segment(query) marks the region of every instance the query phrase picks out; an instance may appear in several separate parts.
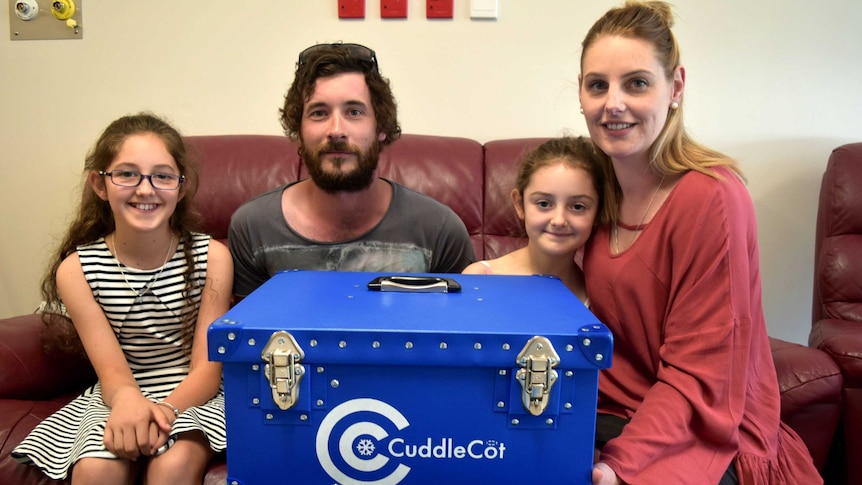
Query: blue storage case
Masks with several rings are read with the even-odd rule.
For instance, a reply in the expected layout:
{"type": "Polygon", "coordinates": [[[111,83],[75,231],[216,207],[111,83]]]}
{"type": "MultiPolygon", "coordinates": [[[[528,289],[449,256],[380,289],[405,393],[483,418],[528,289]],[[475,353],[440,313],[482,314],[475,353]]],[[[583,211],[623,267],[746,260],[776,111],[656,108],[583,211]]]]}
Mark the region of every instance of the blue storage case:
{"type": "Polygon", "coordinates": [[[433,275],[300,271],[287,271],[277,274],[212,325],[208,337],[210,360],[223,362],[226,398],[228,485],[339,484],[543,483],[589,484],[593,457],[598,371],[611,365],[612,335],[558,279],[543,276],[433,275]],[[369,290],[369,283],[377,277],[389,277],[369,290]],[[446,282],[446,277],[461,285],[460,291],[446,282]]]}

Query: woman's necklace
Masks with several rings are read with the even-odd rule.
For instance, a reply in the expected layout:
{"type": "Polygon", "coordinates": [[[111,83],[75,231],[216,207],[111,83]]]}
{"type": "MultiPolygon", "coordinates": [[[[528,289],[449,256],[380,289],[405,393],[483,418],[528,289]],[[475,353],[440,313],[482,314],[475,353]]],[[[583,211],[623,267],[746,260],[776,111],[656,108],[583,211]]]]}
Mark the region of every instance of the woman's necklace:
{"type": "MultiPolygon", "coordinates": [[[[659,184],[652,196],[641,218],[634,231],[634,236],[629,246],[634,243],[638,236],[652,205],[655,200],[658,193],[662,187],[666,174],[663,174],[659,184]]],[[[621,252],[619,241],[619,226],[617,222],[614,222],[614,242],[616,255],[621,252]]]]}
{"type": "Polygon", "coordinates": [[[141,297],[149,291],[153,284],[157,281],[164,270],[173,252],[172,249],[174,242],[176,236],[172,235],[171,240],[168,247],[168,251],[164,262],[159,271],[142,290],[139,291],[134,288],[127,278],[126,273],[124,272],[120,263],[120,257],[115,239],[115,234],[111,234],[111,239],[116,263],[126,283],[132,291],[136,293],[136,300],[141,297]]]}

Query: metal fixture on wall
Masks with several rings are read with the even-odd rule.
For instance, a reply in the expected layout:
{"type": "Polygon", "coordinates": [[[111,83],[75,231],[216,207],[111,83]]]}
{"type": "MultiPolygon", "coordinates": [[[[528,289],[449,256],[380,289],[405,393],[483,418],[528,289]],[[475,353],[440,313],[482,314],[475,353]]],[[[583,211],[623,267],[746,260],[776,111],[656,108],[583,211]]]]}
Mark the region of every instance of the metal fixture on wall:
{"type": "Polygon", "coordinates": [[[43,40],[66,39],[79,39],[83,38],[82,23],[82,6],[83,0],[41,0],[41,6],[38,0],[9,0],[10,40],[43,40]]]}

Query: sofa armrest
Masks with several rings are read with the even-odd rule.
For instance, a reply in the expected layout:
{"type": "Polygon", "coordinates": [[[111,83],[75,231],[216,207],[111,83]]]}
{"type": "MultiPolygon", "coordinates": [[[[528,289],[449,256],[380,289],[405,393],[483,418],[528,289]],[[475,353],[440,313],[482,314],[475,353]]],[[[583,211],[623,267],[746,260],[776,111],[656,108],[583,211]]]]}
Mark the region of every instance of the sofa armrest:
{"type": "Polygon", "coordinates": [[[835,362],[824,351],[773,338],[769,338],[779,383],[779,387],[782,398],[782,418],[789,417],[814,401],[840,404],[841,400],[842,374],[835,362]]]}
{"type": "Polygon", "coordinates": [[[45,327],[39,314],[30,314],[0,319],[0,399],[45,400],[72,392],[80,391],[96,381],[95,373],[86,357],[59,353],[48,355],[43,348],[41,334],[45,327]]]}
{"type": "Polygon", "coordinates": [[[809,345],[825,352],[833,359],[842,371],[844,379],[844,386],[848,388],[857,388],[862,387],[862,360],[860,352],[862,348],[862,325],[860,321],[836,319],[824,319],[817,321],[813,326],[809,338],[809,345]]]}
{"type": "Polygon", "coordinates": [[[770,338],[772,354],[778,378],[781,397],[781,419],[797,433],[807,445],[817,468],[823,470],[841,414],[842,400],[842,374],[836,363],[824,352],[818,349],[776,339],[770,338]]]}

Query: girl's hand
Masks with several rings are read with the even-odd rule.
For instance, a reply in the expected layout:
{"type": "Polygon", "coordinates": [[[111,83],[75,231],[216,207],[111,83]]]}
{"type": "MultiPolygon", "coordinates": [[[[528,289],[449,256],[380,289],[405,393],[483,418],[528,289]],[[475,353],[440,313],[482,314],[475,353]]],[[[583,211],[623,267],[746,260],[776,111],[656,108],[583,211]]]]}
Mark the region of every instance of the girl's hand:
{"type": "Polygon", "coordinates": [[[155,422],[160,430],[166,433],[171,433],[172,425],[176,418],[172,408],[164,405],[154,404],[160,412],[155,413],[155,422]]]}
{"type": "Polygon", "coordinates": [[[592,485],[622,485],[622,481],[617,477],[615,472],[606,464],[602,462],[599,462],[594,465],[592,472],[592,485]]]}
{"type": "MultiPolygon", "coordinates": [[[[172,429],[172,425],[176,418],[172,410],[168,407],[162,405],[153,404],[159,410],[154,413],[155,418],[150,424],[150,443],[152,443],[151,449],[145,454],[152,456],[159,454],[159,450],[167,443],[172,429]]],[[[161,451],[166,451],[166,447],[165,449],[161,451]]]]}
{"type": "Polygon", "coordinates": [[[143,455],[149,455],[159,440],[160,430],[160,420],[167,423],[167,419],[154,403],[145,398],[138,390],[129,388],[118,392],[113,400],[113,405],[105,427],[105,431],[103,441],[107,449],[122,459],[134,460],[143,455]],[[151,423],[156,423],[155,429],[159,432],[153,433],[151,423]]]}
{"type": "Polygon", "coordinates": [[[166,451],[166,448],[162,449],[168,441],[170,436],[170,431],[163,431],[160,426],[155,421],[151,421],[149,429],[151,446],[147,453],[144,453],[148,456],[152,456],[160,454],[160,450],[162,452],[166,451]]]}

